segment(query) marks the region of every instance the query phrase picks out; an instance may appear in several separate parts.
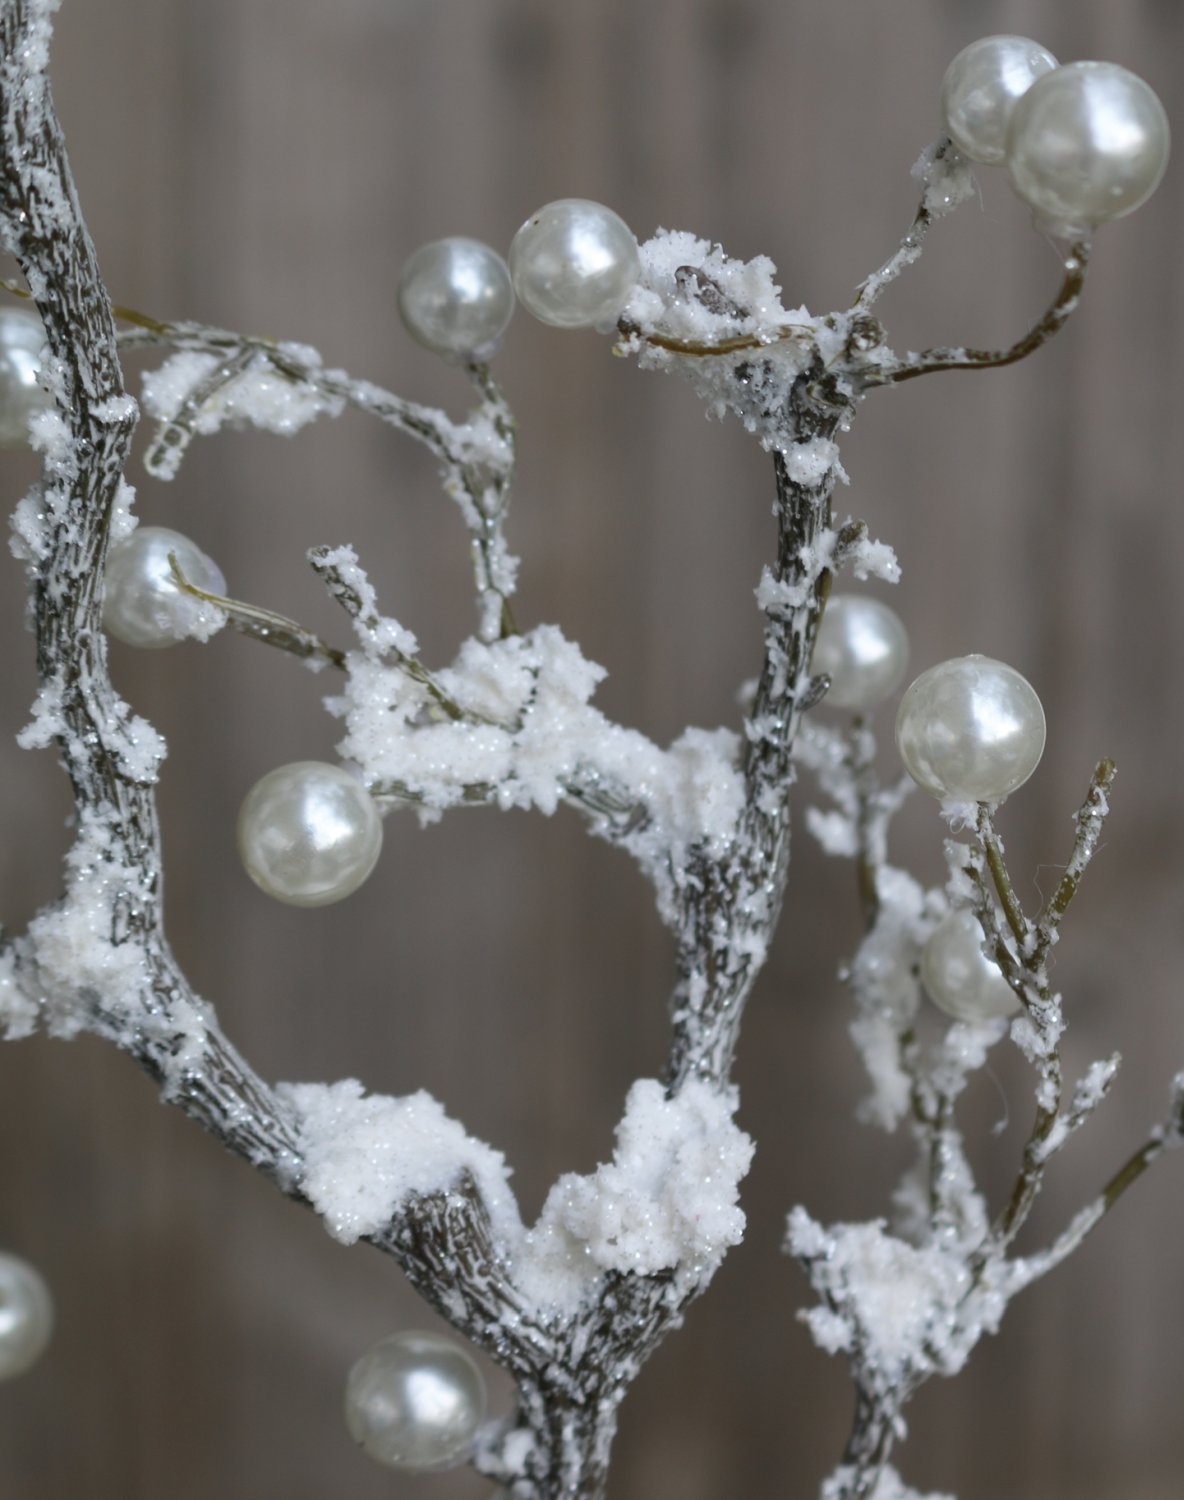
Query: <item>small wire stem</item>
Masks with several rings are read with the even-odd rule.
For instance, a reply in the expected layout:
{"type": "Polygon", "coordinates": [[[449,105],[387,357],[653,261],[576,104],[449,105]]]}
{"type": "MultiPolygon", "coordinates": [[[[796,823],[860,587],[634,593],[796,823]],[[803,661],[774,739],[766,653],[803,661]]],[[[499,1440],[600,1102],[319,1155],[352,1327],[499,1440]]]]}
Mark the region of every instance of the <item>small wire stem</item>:
{"type": "Polygon", "coordinates": [[[174,553],[169,553],[168,558],[174,581],[184,593],[218,608],[227,614],[230,625],[242,634],[306,660],[320,660],[342,670],[346,667],[345,653],[329,645],[314,633],[286,617],[252,604],[205,591],[190,582],[182,572],[174,553]]]}
{"type": "Polygon", "coordinates": [[[1099,845],[1104,822],[1109,810],[1109,795],[1116,773],[1116,765],[1108,758],[1104,758],[1097,765],[1085,799],[1076,816],[1077,832],[1073,850],[1061,879],[1036,924],[1035,962],[1040,963],[1051,948],[1061,921],[1076,893],[1085,870],[1099,845]]]}
{"type": "Polygon", "coordinates": [[[994,886],[1009,927],[1022,955],[1026,950],[1030,940],[1031,926],[1015,893],[1003,856],[1003,847],[994,827],[992,814],[988,804],[980,804],[977,822],[977,830],[994,886]]]}
{"type": "Polygon", "coordinates": [[[903,382],[942,370],[999,368],[1018,362],[1036,351],[1061,329],[1079,305],[1085,281],[1090,251],[1090,241],[1082,240],[1072,244],[1064,259],[1064,278],[1057,297],[1040,321],[1021,339],[1002,352],[952,347],[940,347],[906,355],[898,364],[869,372],[865,382],[868,386],[903,382]]]}
{"type": "Polygon", "coordinates": [[[653,332],[645,333],[639,328],[623,320],[617,325],[625,341],[637,339],[646,344],[668,352],[695,357],[712,357],[729,355],[749,350],[769,349],[779,343],[797,339],[805,342],[811,338],[812,332],[803,325],[790,323],[779,325],[775,333],[766,332],[759,335],[741,335],[721,339],[715,342],[689,341],[653,332]]]}

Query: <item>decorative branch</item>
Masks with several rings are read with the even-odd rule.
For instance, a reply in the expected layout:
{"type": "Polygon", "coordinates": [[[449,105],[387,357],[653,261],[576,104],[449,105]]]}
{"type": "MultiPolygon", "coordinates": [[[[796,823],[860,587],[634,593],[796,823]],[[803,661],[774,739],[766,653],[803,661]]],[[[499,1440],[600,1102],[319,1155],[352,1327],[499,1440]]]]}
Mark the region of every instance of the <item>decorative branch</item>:
{"type": "Polygon", "coordinates": [[[602,1500],[619,1405],[632,1380],[743,1233],[737,1190],[752,1155],[729,1079],[743,1013],[782,910],[790,850],[789,794],[798,761],[818,767],[840,813],[810,826],[855,858],[866,933],[850,973],[861,1011],[853,1029],[876,1087],[865,1113],[889,1129],[910,1118],[919,1163],[898,1197],[909,1235],[873,1223],[822,1228],[796,1209],[788,1241],[820,1297],[807,1319],[821,1345],[849,1353],[857,1391],[855,1428],[825,1500],[869,1500],[880,1490],[908,1396],[933,1374],[954,1374],[1015,1291],[1062,1259],[1155,1159],[1184,1136],[1184,1081],[1178,1081],[1171,1116],[1041,1258],[1007,1260],[1053,1155],[1100,1105],[1118,1060],[1094,1064],[1062,1109],[1061,1008],[1047,981],[1046,958],[1101,835],[1114,766],[1101,763],[1077,819],[1075,849],[1057,890],[1036,923],[1017,900],[988,804],[946,892],[927,892],[887,863],[887,828],[905,793],[877,785],[871,730],[798,736],[834,681],[812,663],[834,575],[842,566],[895,578],[895,559],[855,521],[834,525],[839,443],[867,390],[942,369],[1007,365],[1037,350],[1075,310],[1084,282],[1089,239],[1071,246],[1060,296],[1028,335],[1002,353],[941,348],[897,358],[870,305],[918,257],[930,224],[971,192],[967,162],[945,137],[917,163],[923,201],[898,251],[862,285],[851,309],[817,318],[783,312],[769,261],[735,262],[707,242],[661,233],[639,250],[626,232],[616,268],[637,281],[619,318],[620,350],[691,381],[712,412],[735,414],[773,458],[777,542],[756,593],[764,618],[762,663],[742,732],[690,730],[664,750],[590,706],[601,672],[552,626],[519,633],[510,608],[517,568],[503,537],[516,451],[513,417],[485,362],[467,360],[479,403],[464,423],[329,368],[308,348],[118,309],[120,337],[79,206],[44,73],[54,0],[0,0],[0,224],[39,305],[52,355],[45,372],[57,409],[34,420],[33,439],[45,456],[40,488],[17,513],[16,534],[32,587],[41,689],[23,745],[57,745],[75,791],[77,821],[62,898],[0,949],[0,1015],[8,1034],[96,1032],[135,1058],[172,1101],[350,1244],[365,1239],[393,1257],[431,1304],[511,1373],[519,1398],[513,1416],[478,1433],[473,1464],[520,1500],[602,1500]],[[449,667],[429,669],[410,630],[384,614],[352,548],[313,548],[310,563],[353,622],[357,648],[344,653],[284,616],[198,588],[171,555],[171,587],[220,609],[241,632],[342,673],[343,746],[375,802],[412,805],[425,820],[459,805],[580,809],[592,829],[639,860],[674,937],[677,973],[665,1077],[632,1085],[610,1163],[558,1181],[531,1230],[522,1225],[501,1155],[467,1135],[430,1096],[367,1097],[357,1082],[266,1085],[240,1057],[174,962],[163,931],[159,841],[153,791],[164,743],[116,696],[108,675],[101,613],[107,548],[129,531],[123,475],[138,412],[123,387],[118,348],[172,351],[145,383],[145,406],[159,423],[145,460],[154,477],[172,478],[193,439],[241,421],[282,433],[353,406],[418,440],[436,456],[469,535],[481,623],[449,667]],[[1010,1029],[1037,1071],[1037,1114],[1009,1202],[992,1224],[954,1119],[957,1098],[1003,1028],[995,1021],[960,1023],[931,1048],[917,1040],[918,958],[944,909],[969,894],[996,963],[1025,1010],[1010,1029]]]}

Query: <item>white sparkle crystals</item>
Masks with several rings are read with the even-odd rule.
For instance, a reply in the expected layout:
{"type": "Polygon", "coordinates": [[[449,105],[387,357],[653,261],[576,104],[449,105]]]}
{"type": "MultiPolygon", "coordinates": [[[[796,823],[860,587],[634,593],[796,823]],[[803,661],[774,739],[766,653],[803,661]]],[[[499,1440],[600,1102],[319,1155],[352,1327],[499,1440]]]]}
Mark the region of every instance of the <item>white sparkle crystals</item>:
{"type": "Polygon", "coordinates": [[[824,701],[829,705],[861,712],[874,708],[896,690],[906,671],[908,658],[908,637],[900,617],[887,605],[870,597],[840,594],[829,597],[815,642],[812,664],[814,673],[826,673],[832,681],[824,701]]]}
{"type": "Polygon", "coordinates": [[[278,767],[256,783],[245,799],[238,820],[239,853],[248,874],[263,891],[286,904],[309,907],[335,903],[360,887],[372,872],[382,848],[382,823],[377,807],[364,786],[340,766],[306,760],[278,767]]]}
{"type": "Polygon", "coordinates": [[[1156,190],[1166,168],[1170,150],[1170,125],[1160,99],[1141,78],[1114,63],[1089,61],[1061,67],[1039,79],[1016,105],[1008,128],[1006,162],[1014,188],[1043,221],[1067,233],[1081,233],[1098,224],[1133,212],[1156,190]]]}
{"type": "Polygon", "coordinates": [[[127,644],[146,649],[163,649],[189,637],[204,639],[215,632],[225,620],[221,610],[184,592],[177,582],[170,563],[171,553],[186,581],[206,592],[224,597],[227,583],[217,565],[183,534],[164,527],[139,527],[123,542],[111,548],[106,565],[103,625],[107,632],[127,644]]]}
{"type": "Polygon", "coordinates": [[[351,1435],[371,1459],[395,1469],[423,1473],[455,1467],[467,1460],[485,1413],[486,1393],[482,1375],[469,1354],[454,1341],[431,1332],[407,1332],[392,1335],[377,1344],[350,1369],[345,1394],[345,1419],[351,1435]]]}
{"type": "Polygon", "coordinates": [[[1004,977],[1000,967],[983,952],[984,934],[975,912],[969,908],[962,908],[949,914],[931,934],[922,952],[921,977],[924,988],[935,1005],[953,1019],[971,1024],[1013,1016],[1022,1009],[1020,1001],[1004,977]]]}
{"type": "Polygon", "coordinates": [[[606,206],[583,199],[562,199],[551,203],[533,213],[517,232],[510,247],[509,264],[516,294],[528,311],[543,322],[562,328],[594,327],[610,323],[619,316],[641,274],[638,245],[630,229],[618,215],[606,206]]]}
{"type": "Polygon", "coordinates": [[[514,293],[507,264],[494,250],[479,241],[463,237],[451,237],[428,243],[413,253],[404,266],[398,287],[398,307],[405,326],[417,343],[449,359],[481,358],[489,354],[507,327],[514,309],[514,293]]]}
{"type": "Polygon", "coordinates": [[[1040,44],[1020,36],[998,35],[979,39],[960,51],[947,68],[942,87],[941,102],[946,128],[955,145],[973,161],[998,166],[1005,161],[1007,128],[1016,103],[1036,80],[1057,66],[1056,58],[1040,44]]]}
{"type": "Polygon", "coordinates": [[[34,1365],[49,1343],[53,1325],[53,1303],[48,1287],[39,1272],[26,1261],[14,1255],[0,1252],[0,1380],[19,1376],[34,1365]]]}
{"type": "Polygon", "coordinates": [[[943,802],[988,802],[1004,797],[1024,783],[1039,764],[1045,741],[1045,718],[1039,698],[1026,679],[1008,665],[978,654],[941,662],[916,678],[903,695],[896,722],[897,746],[910,776],[924,789],[943,802]]]}

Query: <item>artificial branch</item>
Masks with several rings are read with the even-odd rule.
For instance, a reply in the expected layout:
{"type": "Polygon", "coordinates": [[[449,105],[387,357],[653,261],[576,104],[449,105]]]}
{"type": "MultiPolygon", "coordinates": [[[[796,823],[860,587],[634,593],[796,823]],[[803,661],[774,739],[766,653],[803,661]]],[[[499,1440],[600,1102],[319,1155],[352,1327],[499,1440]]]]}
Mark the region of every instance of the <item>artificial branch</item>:
{"type": "Polygon", "coordinates": [[[519,1400],[512,1416],[477,1433],[472,1463],[517,1500],[602,1500],[619,1405],[641,1366],[705,1287],[744,1227],[736,1196],[753,1147],[737,1126],[731,1073],[743,1015],[782,910],[790,855],[790,793],[798,762],[815,766],[839,810],[809,822],[827,846],[855,858],[866,934],[850,971],[861,1013],[852,1029],[874,1081],[865,1115],[889,1129],[910,1118],[919,1161],[897,1198],[903,1223],[820,1226],[795,1209],[788,1242],[820,1297],[807,1318],[820,1344],[849,1354],[857,1392],[855,1428],[826,1500],[871,1500],[885,1474],[908,1396],[932,1374],[954,1374],[1016,1289],[1059,1261],[1181,1132],[1180,1084],[1171,1116],[1040,1259],[1007,1260],[1053,1155],[1099,1106],[1115,1076],[1116,1059],[1093,1065],[1062,1108],[1061,1007],[1047,980],[1046,957],[1100,837],[1114,766],[1101,763],[1078,816],[1074,850],[1057,890],[1035,923],[1017,900],[988,804],[979,808],[977,840],[945,891],[929,892],[887,863],[888,826],[905,793],[877,785],[871,731],[861,722],[847,738],[801,731],[832,682],[812,661],[838,570],[896,578],[895,558],[856,521],[835,522],[840,442],[867,391],[941,369],[1005,366],[1037,350],[1075,310],[1084,284],[1089,239],[1072,244],[1057,301],[1027,335],[1002,353],[944,347],[897,358],[869,307],[918,256],[931,223],[970,194],[969,164],[944,136],[917,164],[923,200],[897,252],[862,284],[852,308],[816,319],[783,311],[769,261],[735,262],[709,243],[663,232],[623,257],[635,284],[618,320],[619,350],[690,381],[711,411],[735,415],[772,458],[777,546],[756,591],[764,622],[761,664],[741,732],[690,730],[664,750],[591,707],[601,672],[551,625],[520,632],[510,609],[517,568],[503,537],[515,458],[514,418],[486,363],[466,344],[465,370],[480,400],[463,423],[324,365],[314,349],[190,323],[166,322],[111,306],[79,206],[43,69],[55,0],[0,0],[0,224],[39,305],[51,353],[44,374],[57,404],[31,423],[44,474],[14,523],[32,589],[41,688],[24,745],[56,744],[75,791],[77,822],[62,898],[0,950],[0,1015],[9,1034],[96,1032],[134,1057],[173,1102],[347,1242],[367,1241],[393,1257],[428,1301],[512,1375],[519,1400]],[[356,1081],[267,1085],[238,1054],[172,959],[162,924],[160,847],[153,792],[165,746],[115,694],[108,675],[102,611],[106,555],[133,533],[123,478],[138,410],[124,389],[118,349],[167,348],[165,364],[145,378],[145,406],[158,423],[144,460],[153,477],[171,479],[195,438],[241,422],[284,433],[352,406],[428,446],[469,533],[480,625],[447,668],[428,668],[410,629],[384,614],[352,548],[313,548],[310,563],[353,623],[355,649],[343,652],[284,616],[198,587],[172,554],[170,590],[223,612],[240,632],[341,673],[342,755],[357,766],[367,815],[408,804],[426,821],[462,805],[581,810],[591,828],[638,859],[674,939],[677,974],[665,1075],[631,1087],[610,1163],[556,1182],[535,1226],[522,1225],[501,1155],[467,1135],[429,1095],[367,1096],[356,1081]],[[1037,1071],[1037,1115],[1008,1205],[991,1221],[956,1123],[956,1101],[1004,1027],[987,1016],[961,1021],[930,1047],[919,1040],[917,963],[937,921],[969,894],[993,958],[1024,1009],[1010,1029],[1037,1071]]]}

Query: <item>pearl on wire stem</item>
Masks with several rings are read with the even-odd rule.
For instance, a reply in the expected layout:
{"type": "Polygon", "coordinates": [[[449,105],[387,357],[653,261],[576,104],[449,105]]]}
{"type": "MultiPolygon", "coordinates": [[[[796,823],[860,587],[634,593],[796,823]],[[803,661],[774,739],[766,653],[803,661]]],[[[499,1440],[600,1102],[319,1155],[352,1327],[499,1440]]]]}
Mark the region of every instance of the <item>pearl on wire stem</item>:
{"type": "Polygon", "coordinates": [[[170,560],[172,554],[185,580],[205,592],[225,597],[226,582],[218,566],[185,535],[165,527],[140,526],[125,540],[112,547],[106,564],[103,625],[107,633],[130,645],[145,649],[162,649],[190,637],[205,638],[219,627],[225,617],[219,609],[185,592],[177,582],[170,560]]]}
{"type": "Polygon", "coordinates": [[[18,1376],[33,1366],[47,1347],[51,1337],[54,1318],[52,1298],[47,1285],[40,1273],[26,1261],[12,1254],[0,1252],[0,1380],[18,1376]]]}
{"type": "Polygon", "coordinates": [[[492,248],[474,239],[453,236],[426,244],[412,254],[403,268],[398,289],[398,307],[406,329],[417,342],[443,357],[457,359],[481,359],[490,354],[508,325],[514,309],[514,293],[507,264],[492,248]]]}
{"type": "Polygon", "coordinates": [[[486,1411],[486,1391],[480,1371],[467,1351],[450,1339],[428,1332],[405,1331],[382,1340],[355,1363],[348,1375],[345,1396],[345,1418],[351,1436],[373,1460],[390,1467],[413,1472],[428,1472],[454,1467],[467,1460],[486,1411]]]}
{"type": "Polygon", "coordinates": [[[1023,1006],[998,966],[984,951],[984,933],[976,913],[967,906],[950,913],[934,930],[921,953],[921,977],[924,988],[935,1005],[954,1020],[971,1023],[1006,1018],[1018,1013],[1023,1006]]]}
{"type": "Polygon", "coordinates": [[[382,851],[382,819],[367,789],[341,766],[307,760],[280,766],[259,780],[244,799],[236,829],[240,856],[248,875],[265,893],[286,904],[311,907],[335,903],[358,889],[370,875],[382,851]]]}
{"type": "Polygon", "coordinates": [[[1114,63],[1086,61],[1063,66],[1037,80],[1015,105],[1007,132],[1006,161],[1013,187],[1046,225],[1067,236],[1078,235],[1098,224],[1128,214],[1145,202],[1161,181],[1170,155],[1170,127],[1165,109],[1152,88],[1134,74],[1114,63]]]}
{"type": "Polygon", "coordinates": [[[1025,782],[1041,760],[1045,741],[1045,718],[1039,698],[1028,682],[1010,666],[978,654],[941,662],[915,678],[902,697],[895,726],[898,749],[910,775],[925,790],[941,801],[988,802],[1004,797],[1025,782]]]}
{"type": "Polygon", "coordinates": [[[877,706],[895,691],[906,672],[909,646],[906,630],[898,615],[885,603],[863,595],[833,594],[829,597],[816,638],[812,660],[812,671],[827,674],[832,680],[824,701],[829,706],[865,712],[877,706]]]}
{"type": "Polygon", "coordinates": [[[564,328],[597,327],[616,321],[639,278],[641,268],[637,243],[630,229],[614,211],[601,204],[581,199],[563,199],[547,204],[532,215],[517,231],[509,251],[509,266],[517,296],[528,311],[545,323],[564,328]]]}
{"type": "Polygon", "coordinates": [[[1005,161],[1007,129],[1015,105],[1037,79],[1058,66],[1055,57],[1039,43],[1014,35],[997,35],[978,39],[959,52],[949,65],[942,83],[941,101],[946,130],[957,147],[973,161],[997,166],[1005,161]]]}
{"type": "Polygon", "coordinates": [[[35,311],[21,307],[1,307],[0,312],[0,448],[18,448],[28,443],[28,426],[30,417],[53,406],[52,398],[40,383],[40,355],[45,342],[45,332],[40,317],[35,311]]]}

